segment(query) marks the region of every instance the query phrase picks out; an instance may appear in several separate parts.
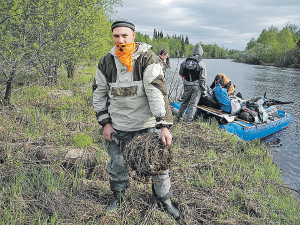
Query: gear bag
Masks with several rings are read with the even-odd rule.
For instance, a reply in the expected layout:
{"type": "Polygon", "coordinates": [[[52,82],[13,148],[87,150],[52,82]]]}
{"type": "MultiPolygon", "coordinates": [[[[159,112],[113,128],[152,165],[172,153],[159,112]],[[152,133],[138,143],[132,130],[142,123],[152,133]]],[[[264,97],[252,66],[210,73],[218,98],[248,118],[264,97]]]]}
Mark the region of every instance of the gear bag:
{"type": "Polygon", "coordinates": [[[192,81],[199,80],[199,78],[202,73],[203,69],[199,64],[199,63],[201,60],[202,59],[198,60],[196,58],[190,57],[186,59],[185,64],[183,70],[183,75],[186,80],[191,82],[192,81]]]}
{"type": "Polygon", "coordinates": [[[245,106],[243,106],[240,110],[238,115],[238,119],[239,118],[243,120],[254,123],[259,123],[260,121],[259,116],[258,118],[258,113],[255,111],[250,109],[245,106]]]}
{"type": "Polygon", "coordinates": [[[267,121],[269,117],[268,113],[266,111],[263,106],[257,103],[257,101],[251,101],[251,100],[246,102],[246,106],[242,106],[238,115],[238,118],[245,120],[249,122],[258,123],[262,123],[267,121]]]}
{"type": "Polygon", "coordinates": [[[238,100],[235,96],[231,98],[230,97],[231,107],[231,114],[235,115],[238,114],[241,109],[241,105],[239,99],[238,100]]]}

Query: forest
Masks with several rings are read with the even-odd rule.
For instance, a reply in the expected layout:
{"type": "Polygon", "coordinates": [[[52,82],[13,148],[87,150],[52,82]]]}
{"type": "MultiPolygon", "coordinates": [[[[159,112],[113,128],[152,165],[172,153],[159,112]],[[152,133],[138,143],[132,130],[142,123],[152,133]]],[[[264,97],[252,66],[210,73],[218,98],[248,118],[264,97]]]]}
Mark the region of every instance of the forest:
{"type": "MultiPolygon", "coordinates": [[[[190,43],[188,36],[178,35],[174,35],[170,36],[169,34],[165,35],[164,36],[163,31],[159,31],[156,29],[154,29],[152,40],[148,34],[143,34],[137,31],[136,41],[140,42],[144,42],[149,44],[152,46],[152,50],[157,54],[163,49],[167,49],[171,58],[175,58],[179,57],[183,58],[186,57],[191,56],[193,51],[194,45],[190,43]]],[[[205,44],[200,42],[204,52],[203,55],[204,58],[229,58],[230,54],[237,52],[234,50],[229,50],[219,46],[216,44],[205,44]]]]}
{"type": "Polygon", "coordinates": [[[274,26],[269,27],[268,29],[264,29],[256,40],[253,38],[249,41],[245,50],[245,51],[236,52],[236,53],[230,56],[235,59],[239,62],[262,65],[271,65],[287,67],[293,67],[300,68],[300,29],[296,25],[292,24],[288,24],[281,30],[274,26]]]}

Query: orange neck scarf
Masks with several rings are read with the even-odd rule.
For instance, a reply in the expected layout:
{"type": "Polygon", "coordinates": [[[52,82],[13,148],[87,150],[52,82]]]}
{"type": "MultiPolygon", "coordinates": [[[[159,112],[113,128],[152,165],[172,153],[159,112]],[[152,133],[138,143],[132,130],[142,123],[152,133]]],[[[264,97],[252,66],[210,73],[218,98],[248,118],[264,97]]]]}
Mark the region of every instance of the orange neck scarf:
{"type": "Polygon", "coordinates": [[[130,42],[132,43],[124,44],[116,44],[116,49],[115,53],[118,57],[121,63],[123,63],[128,69],[131,73],[133,71],[132,68],[132,57],[135,50],[135,46],[136,46],[135,42],[130,42]]]}

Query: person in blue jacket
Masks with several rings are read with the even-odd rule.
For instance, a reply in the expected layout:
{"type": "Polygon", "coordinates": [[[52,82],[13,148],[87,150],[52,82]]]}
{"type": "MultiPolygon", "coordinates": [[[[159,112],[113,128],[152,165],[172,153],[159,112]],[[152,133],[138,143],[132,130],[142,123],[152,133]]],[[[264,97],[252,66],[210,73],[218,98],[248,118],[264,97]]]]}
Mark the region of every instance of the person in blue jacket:
{"type": "Polygon", "coordinates": [[[221,79],[216,81],[216,85],[213,90],[214,95],[216,98],[219,104],[220,109],[225,112],[230,113],[231,113],[231,102],[228,96],[227,89],[223,88],[222,85],[221,79]]]}

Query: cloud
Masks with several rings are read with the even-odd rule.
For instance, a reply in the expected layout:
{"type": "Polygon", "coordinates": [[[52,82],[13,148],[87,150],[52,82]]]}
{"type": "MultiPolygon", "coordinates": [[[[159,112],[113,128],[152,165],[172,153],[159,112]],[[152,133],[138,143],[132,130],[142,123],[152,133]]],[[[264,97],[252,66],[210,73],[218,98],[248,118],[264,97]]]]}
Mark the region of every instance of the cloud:
{"type": "Polygon", "coordinates": [[[137,31],[152,36],[154,28],[161,31],[165,34],[174,35],[174,34],[188,36],[191,43],[202,42],[206,44],[215,43],[226,48],[244,50],[251,38],[257,38],[263,29],[267,28],[273,25],[281,29],[288,24],[294,24],[300,27],[300,5],[298,1],[290,0],[283,1],[275,0],[238,0],[175,0],[151,0],[147,1],[129,0],[125,0],[122,7],[118,8],[118,13],[112,16],[115,19],[121,17],[129,18],[136,26],[137,31]]]}

